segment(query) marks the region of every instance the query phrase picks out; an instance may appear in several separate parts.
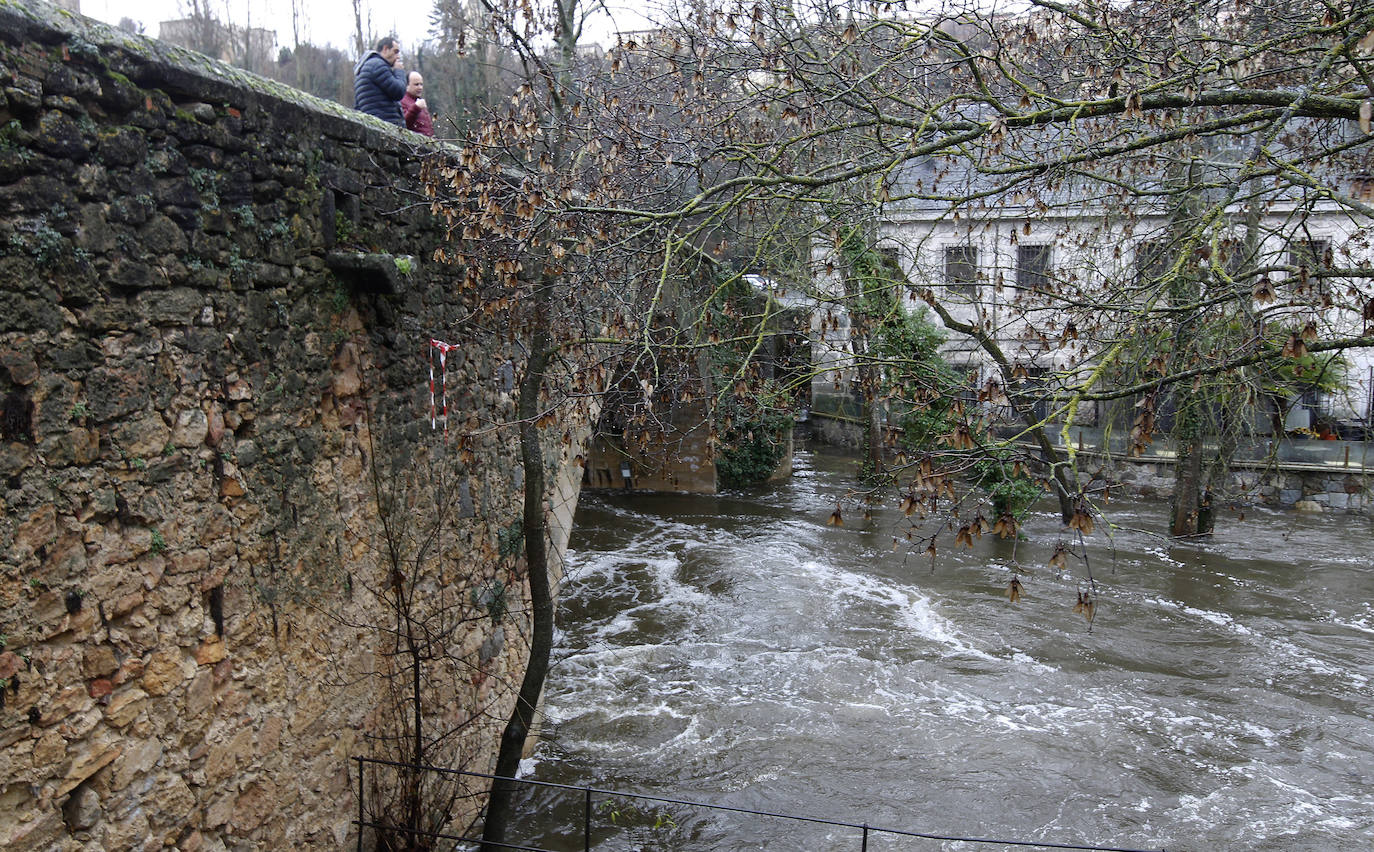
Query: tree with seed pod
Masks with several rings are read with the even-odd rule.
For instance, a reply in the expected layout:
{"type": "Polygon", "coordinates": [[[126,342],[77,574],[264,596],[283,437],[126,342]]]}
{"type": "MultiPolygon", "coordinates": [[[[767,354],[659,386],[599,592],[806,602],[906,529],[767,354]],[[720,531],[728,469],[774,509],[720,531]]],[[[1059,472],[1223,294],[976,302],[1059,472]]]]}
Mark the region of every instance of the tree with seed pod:
{"type": "MultiPolygon", "coordinates": [[[[1072,444],[1047,439],[1092,413],[1106,426],[1123,414],[1138,446],[1168,423],[1180,424],[1183,444],[1219,424],[1236,434],[1250,428],[1256,386],[1298,348],[1268,346],[1275,327],[1315,338],[1307,351],[1356,353],[1372,343],[1362,318],[1370,299],[1366,173],[1370,12],[1278,3],[1240,8],[1227,4],[1037,5],[1022,16],[985,15],[954,4],[907,13],[889,5],[853,4],[840,17],[819,6],[741,4],[673,10],[665,28],[611,53],[622,67],[679,69],[665,100],[681,106],[677,132],[699,176],[714,178],[675,212],[614,204],[626,218],[755,211],[754,223],[812,221],[816,243],[827,243],[839,223],[864,223],[876,243],[906,251],[891,287],[900,302],[928,302],[1020,416],[1039,458],[1028,458],[1059,498],[1065,523],[1092,509],[1078,488],[1072,444]],[[961,240],[991,257],[967,293],[944,281],[937,250],[961,240]]],[[[1182,491],[1204,492],[1213,474],[1195,474],[1191,463],[1180,466],[1182,491]]],[[[813,294],[819,302],[854,302],[855,294],[823,288],[813,294]]],[[[843,265],[838,251],[812,255],[820,267],[843,265]]],[[[1180,517],[1196,520],[1196,496],[1183,500],[1180,517]]],[[[965,448],[976,431],[954,433],[951,442],[965,448]]]]}
{"type": "MultiPolygon", "coordinates": [[[[928,304],[978,378],[969,391],[980,399],[937,451],[888,468],[902,496],[933,517],[954,506],[952,476],[995,449],[1039,478],[1056,495],[1067,528],[1091,535],[1098,507],[1080,483],[1068,427],[1092,416],[1139,446],[1180,421],[1193,444],[1211,422],[1247,429],[1255,401],[1288,361],[1337,352],[1358,360],[1373,345],[1367,126],[1374,86],[1370,71],[1371,9],[1286,3],[1063,4],[1039,0],[1023,15],[986,14],[958,3],[907,11],[898,4],[698,4],[662,9],[657,28],[622,37],[602,56],[579,50],[580,10],[571,3],[486,5],[492,29],[525,71],[524,81],[499,114],[474,133],[460,163],[432,171],[436,214],[449,217],[454,241],[443,250],[474,297],[474,323],[528,341],[517,421],[531,436],[560,410],[549,381],[580,400],[595,397],[598,383],[577,384],[606,346],[636,351],[634,386],[661,389],[656,367],[710,343],[710,331],[676,283],[689,266],[769,272],[813,301],[819,335],[838,331],[840,310],[876,295],[830,286],[844,261],[825,247],[853,226],[871,237],[874,249],[894,248],[900,274],[885,277],[895,305],[928,304]],[[950,279],[949,258],[977,259],[973,281],[950,279]]],[[[526,512],[530,580],[544,574],[537,504],[526,512]]],[[[512,727],[522,741],[539,690],[524,693],[512,727]]],[[[932,553],[943,530],[957,539],[967,520],[910,539],[932,553]]],[[[1181,480],[1190,492],[1209,481],[1202,470],[1181,480]]],[[[532,453],[525,475],[533,482],[542,461],[532,453]]]]}

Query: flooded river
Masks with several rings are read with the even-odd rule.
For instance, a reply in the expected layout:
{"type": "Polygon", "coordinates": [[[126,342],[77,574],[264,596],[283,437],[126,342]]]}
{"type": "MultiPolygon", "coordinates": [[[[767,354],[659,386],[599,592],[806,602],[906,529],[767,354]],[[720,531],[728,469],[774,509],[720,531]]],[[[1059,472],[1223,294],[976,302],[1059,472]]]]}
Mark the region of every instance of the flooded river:
{"type": "MultiPolygon", "coordinates": [[[[1084,569],[1080,562],[1059,573],[1045,567],[1061,529],[1050,505],[1030,520],[1019,548],[985,535],[971,550],[943,552],[936,563],[891,550],[896,511],[841,528],[825,525],[837,497],[852,485],[853,461],[817,448],[800,450],[794,479],[767,489],[719,497],[585,495],[559,615],[558,660],[547,689],[548,730],[529,777],[945,835],[1189,850],[1319,850],[1374,848],[1374,537],[1368,518],[1267,512],[1220,518],[1216,538],[1204,544],[1175,544],[1158,534],[1167,528],[1163,504],[1117,500],[1110,505],[1111,537],[1099,523],[1089,554],[1101,597],[1092,628],[1073,608],[1084,569]],[[1013,557],[1026,570],[1025,597],[1013,605],[1004,594],[1013,557]]],[[[599,850],[860,850],[856,831],[672,806],[602,804],[599,850]]],[[[521,842],[556,849],[582,849],[579,798],[559,804],[541,793],[525,802],[537,814],[521,842]]],[[[887,837],[870,840],[869,849],[997,849],[960,842],[887,837]]]]}

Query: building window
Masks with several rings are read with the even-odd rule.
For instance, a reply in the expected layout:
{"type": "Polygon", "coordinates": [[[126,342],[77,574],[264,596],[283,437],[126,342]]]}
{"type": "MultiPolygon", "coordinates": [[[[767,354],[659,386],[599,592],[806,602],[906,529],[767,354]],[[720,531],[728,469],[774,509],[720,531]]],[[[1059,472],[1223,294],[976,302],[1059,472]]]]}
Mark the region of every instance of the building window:
{"type": "Polygon", "coordinates": [[[944,247],[944,274],[945,284],[951,291],[970,296],[975,296],[977,292],[978,276],[977,248],[966,245],[944,247]]]}
{"type": "Polygon", "coordinates": [[[1016,285],[1024,291],[1047,291],[1050,286],[1050,244],[1019,245],[1017,251],[1016,285]]]}
{"type": "Polygon", "coordinates": [[[1288,263],[1294,268],[1294,276],[1289,282],[1295,293],[1302,294],[1315,294],[1323,292],[1322,279],[1317,276],[1319,272],[1330,268],[1332,264],[1330,244],[1328,240],[1303,240],[1290,243],[1288,263]]]}

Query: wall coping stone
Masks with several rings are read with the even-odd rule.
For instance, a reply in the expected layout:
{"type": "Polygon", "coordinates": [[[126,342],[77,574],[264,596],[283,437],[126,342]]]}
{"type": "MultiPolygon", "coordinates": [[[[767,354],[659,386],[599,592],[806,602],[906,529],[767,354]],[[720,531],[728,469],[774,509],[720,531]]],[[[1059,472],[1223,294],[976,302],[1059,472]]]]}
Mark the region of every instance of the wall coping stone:
{"type": "Polygon", "coordinates": [[[451,143],[418,134],[345,106],[239,68],[197,52],[150,37],[128,33],[104,23],[57,7],[43,0],[0,0],[0,38],[13,42],[29,42],[50,46],[67,43],[68,49],[90,47],[112,65],[121,65],[130,81],[144,87],[160,89],[200,101],[220,99],[240,109],[254,106],[270,111],[305,112],[313,113],[326,133],[376,149],[411,155],[458,151],[451,143]]]}

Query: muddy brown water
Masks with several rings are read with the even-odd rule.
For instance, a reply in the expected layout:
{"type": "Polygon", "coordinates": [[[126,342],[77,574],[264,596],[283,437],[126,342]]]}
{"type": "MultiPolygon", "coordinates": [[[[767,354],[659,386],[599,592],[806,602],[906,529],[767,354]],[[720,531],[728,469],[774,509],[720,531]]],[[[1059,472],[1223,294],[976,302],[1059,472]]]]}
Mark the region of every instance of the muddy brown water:
{"type": "MultiPolygon", "coordinates": [[[[1165,538],[1165,506],[1152,502],[1113,500],[1110,537],[1100,524],[1087,552],[1101,601],[1091,629],[1072,609],[1085,572],[1081,561],[1059,574],[1045,565],[1062,532],[1048,503],[1027,524],[1028,539],[1015,546],[986,536],[970,550],[945,549],[936,563],[891,550],[897,512],[877,511],[872,523],[827,527],[825,519],[852,482],[851,458],[803,446],[793,480],[769,488],[721,496],[587,495],[579,511],[559,614],[558,659],[547,689],[548,736],[526,768],[529,778],[953,836],[1192,850],[1322,850],[1374,848],[1374,530],[1366,517],[1262,511],[1226,516],[1210,542],[1180,545],[1165,538]],[[1023,600],[1013,605],[1004,594],[1012,561],[1029,570],[1023,600]]],[[[598,800],[593,847],[599,850],[860,850],[858,831],[676,806],[598,800]]],[[[541,792],[527,795],[519,842],[550,849],[582,850],[582,796],[541,792]]],[[[868,849],[994,849],[986,845],[873,835],[868,849]]]]}

